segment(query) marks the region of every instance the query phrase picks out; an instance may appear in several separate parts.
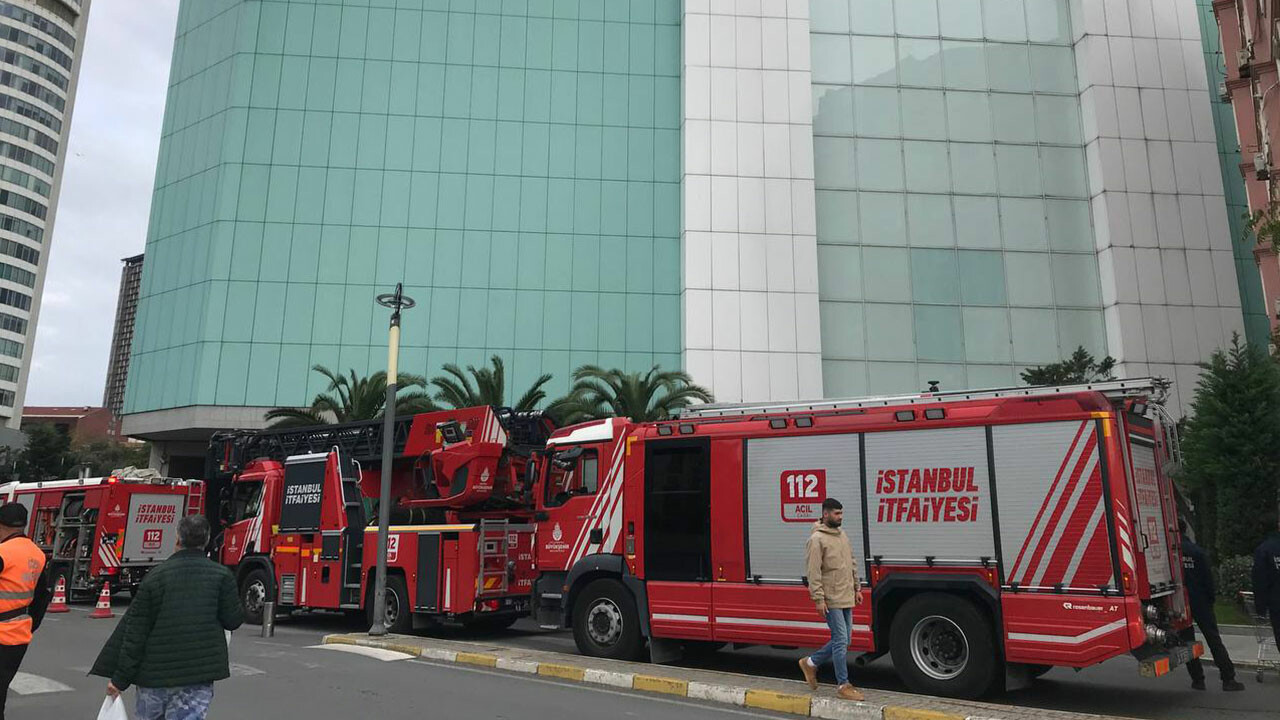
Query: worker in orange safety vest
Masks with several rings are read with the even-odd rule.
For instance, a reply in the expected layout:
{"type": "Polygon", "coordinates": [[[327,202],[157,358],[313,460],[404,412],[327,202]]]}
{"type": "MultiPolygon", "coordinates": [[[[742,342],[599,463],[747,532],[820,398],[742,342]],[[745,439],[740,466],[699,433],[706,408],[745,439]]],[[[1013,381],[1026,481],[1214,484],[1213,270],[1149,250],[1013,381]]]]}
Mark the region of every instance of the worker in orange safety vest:
{"type": "Polygon", "coordinates": [[[24,535],[28,517],[27,509],[19,503],[8,503],[0,506],[0,678],[4,689],[0,693],[0,720],[4,719],[5,697],[10,684],[15,676],[31,641],[33,631],[39,627],[51,598],[47,575],[45,554],[37,545],[24,535]]]}

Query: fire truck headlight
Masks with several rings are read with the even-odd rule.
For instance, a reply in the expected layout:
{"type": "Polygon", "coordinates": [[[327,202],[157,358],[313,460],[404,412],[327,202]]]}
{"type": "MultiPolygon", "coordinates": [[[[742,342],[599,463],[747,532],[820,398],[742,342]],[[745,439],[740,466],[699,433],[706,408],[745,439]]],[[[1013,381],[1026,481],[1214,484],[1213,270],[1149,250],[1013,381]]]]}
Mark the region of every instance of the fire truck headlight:
{"type": "Polygon", "coordinates": [[[1160,609],[1155,605],[1150,604],[1144,606],[1144,617],[1149,621],[1154,622],[1159,620],[1160,616],[1160,609]]]}

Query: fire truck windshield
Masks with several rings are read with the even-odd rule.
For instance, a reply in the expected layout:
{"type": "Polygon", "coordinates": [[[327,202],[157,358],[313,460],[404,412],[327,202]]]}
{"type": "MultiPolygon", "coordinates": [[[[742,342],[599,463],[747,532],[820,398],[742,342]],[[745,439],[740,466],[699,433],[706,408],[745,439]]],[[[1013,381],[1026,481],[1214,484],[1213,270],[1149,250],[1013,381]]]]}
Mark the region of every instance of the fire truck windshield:
{"type": "Polygon", "coordinates": [[[595,494],[599,485],[597,451],[593,449],[585,449],[567,469],[559,462],[547,462],[547,480],[545,484],[544,503],[546,507],[557,507],[562,505],[574,496],[595,494]]]}
{"type": "Polygon", "coordinates": [[[263,483],[259,481],[248,481],[235,484],[231,501],[230,516],[229,522],[237,522],[258,515],[262,498],[263,483]]]}

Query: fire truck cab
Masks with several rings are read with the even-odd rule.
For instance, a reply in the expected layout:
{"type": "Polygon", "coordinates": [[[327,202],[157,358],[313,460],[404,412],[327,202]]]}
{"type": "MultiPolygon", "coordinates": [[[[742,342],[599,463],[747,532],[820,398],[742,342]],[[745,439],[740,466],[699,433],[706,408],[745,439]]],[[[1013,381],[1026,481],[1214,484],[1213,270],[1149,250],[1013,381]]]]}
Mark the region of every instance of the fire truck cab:
{"type": "Polygon", "coordinates": [[[6,500],[26,505],[29,515],[27,535],[47,553],[50,581],[65,580],[69,601],[90,600],[108,583],[112,591],[135,590],[149,569],[166,559],[176,548],[178,522],[183,515],[204,513],[204,482],[161,477],[153,471],[131,469],[106,477],[33,482],[13,482],[0,487],[0,493],[6,500]]]}
{"type": "Polygon", "coordinates": [[[997,688],[1015,688],[1053,666],[1084,667],[1127,653],[1139,658],[1143,674],[1161,675],[1201,652],[1177,636],[1191,621],[1181,577],[1174,490],[1166,472],[1177,457],[1176,436],[1153,397],[1151,380],[1128,380],[1069,387],[926,393],[882,398],[692,408],[675,420],[638,424],[619,418],[559,429],[538,457],[535,616],[543,627],[571,627],[580,652],[598,657],[634,658],[647,642],[652,660],[663,661],[689,645],[815,647],[825,644],[830,633],[808,597],[804,547],[826,497],[840,499],[863,586],[863,603],[854,610],[851,649],[867,661],[888,653],[906,686],[919,693],[972,698],[997,688]]]}

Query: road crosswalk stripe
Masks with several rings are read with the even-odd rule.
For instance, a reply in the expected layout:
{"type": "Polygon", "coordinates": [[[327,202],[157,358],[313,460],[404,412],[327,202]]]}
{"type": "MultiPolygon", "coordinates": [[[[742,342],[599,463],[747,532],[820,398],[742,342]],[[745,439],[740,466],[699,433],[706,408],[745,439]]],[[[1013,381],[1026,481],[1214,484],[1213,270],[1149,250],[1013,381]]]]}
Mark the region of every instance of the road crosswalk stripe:
{"type": "Polygon", "coordinates": [[[73,691],[72,687],[46,677],[19,671],[10,685],[10,690],[20,695],[33,695],[73,691]]]}

